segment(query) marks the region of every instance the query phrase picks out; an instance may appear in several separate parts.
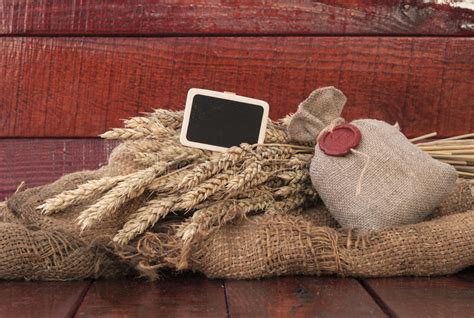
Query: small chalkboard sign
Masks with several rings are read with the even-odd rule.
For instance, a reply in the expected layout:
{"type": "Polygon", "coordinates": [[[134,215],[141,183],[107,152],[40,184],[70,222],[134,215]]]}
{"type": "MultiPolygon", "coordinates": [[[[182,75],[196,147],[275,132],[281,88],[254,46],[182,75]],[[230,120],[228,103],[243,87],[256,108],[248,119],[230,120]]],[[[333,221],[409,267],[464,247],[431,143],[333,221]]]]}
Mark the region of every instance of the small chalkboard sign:
{"type": "Polygon", "coordinates": [[[192,88],[188,92],[180,140],[183,145],[216,151],[225,151],[227,148],[245,143],[253,144],[258,143],[263,143],[266,129],[269,109],[268,103],[261,100],[240,96],[234,93],[224,92],[218,92],[209,90],[192,88]]]}

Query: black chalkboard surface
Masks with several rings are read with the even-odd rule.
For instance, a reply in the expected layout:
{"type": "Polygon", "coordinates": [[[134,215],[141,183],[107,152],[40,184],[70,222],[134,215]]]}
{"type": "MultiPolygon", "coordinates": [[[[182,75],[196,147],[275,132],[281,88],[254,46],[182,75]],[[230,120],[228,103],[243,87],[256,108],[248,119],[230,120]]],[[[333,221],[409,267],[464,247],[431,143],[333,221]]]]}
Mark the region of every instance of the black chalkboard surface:
{"type": "Polygon", "coordinates": [[[205,149],[216,150],[222,150],[245,143],[253,144],[262,142],[265,134],[268,112],[268,104],[263,101],[245,97],[230,93],[225,93],[199,89],[191,89],[188,94],[181,138],[181,142],[186,145],[205,149]]]}

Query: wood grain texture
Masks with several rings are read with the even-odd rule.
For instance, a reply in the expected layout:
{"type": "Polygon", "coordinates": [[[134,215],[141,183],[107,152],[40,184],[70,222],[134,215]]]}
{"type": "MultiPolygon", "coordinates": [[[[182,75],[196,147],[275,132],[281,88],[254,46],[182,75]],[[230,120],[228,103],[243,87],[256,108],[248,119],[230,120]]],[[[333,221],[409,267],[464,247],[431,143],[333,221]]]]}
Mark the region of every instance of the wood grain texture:
{"type": "Polygon", "coordinates": [[[117,143],[98,139],[0,139],[0,202],[13,193],[23,180],[27,187],[31,187],[45,184],[54,181],[65,174],[77,171],[91,169],[95,169],[106,162],[110,153],[117,143]]]}
{"type": "Polygon", "coordinates": [[[7,38],[0,38],[0,136],[31,136],[40,137],[95,136],[111,127],[121,126],[120,119],[159,107],[175,109],[182,108],[189,88],[194,87],[236,92],[241,95],[262,99],[270,103],[271,117],[278,118],[296,110],[296,106],[314,89],[322,86],[333,85],[343,90],[349,99],[344,114],[347,119],[369,117],[399,123],[406,134],[412,136],[438,131],[443,136],[465,133],[474,130],[474,38],[346,37],[213,37],[145,38],[7,38]]]}
{"type": "Polygon", "coordinates": [[[76,317],[225,317],[227,314],[223,284],[219,281],[206,279],[202,277],[190,276],[181,276],[174,278],[168,278],[155,282],[147,282],[134,280],[110,281],[95,281],[78,310],[76,317]]]}
{"type": "Polygon", "coordinates": [[[132,2],[124,1],[89,0],[81,1],[39,1],[5,0],[0,3],[0,34],[17,35],[23,34],[66,35],[146,34],[155,35],[186,34],[418,34],[445,35],[474,34],[474,13],[468,1],[445,1],[399,0],[381,1],[374,0],[364,1],[325,0],[319,1],[292,0],[262,1],[249,0],[241,1],[210,1],[182,0],[170,1],[144,0],[132,2]]]}
{"type": "Polygon", "coordinates": [[[288,277],[258,280],[238,281],[225,281],[226,291],[230,317],[353,317],[385,317],[384,314],[365,290],[355,279],[343,279],[308,277],[294,276],[296,277],[288,277]]]}
{"type": "Polygon", "coordinates": [[[5,318],[42,317],[60,318],[73,316],[91,282],[31,282],[9,281],[0,281],[0,317],[5,318]]]}
{"type": "Polygon", "coordinates": [[[369,279],[364,282],[377,296],[383,303],[391,314],[395,317],[418,317],[422,318],[427,317],[433,318],[440,317],[473,317],[474,313],[474,282],[454,276],[452,277],[424,278],[403,278],[369,279]]]}

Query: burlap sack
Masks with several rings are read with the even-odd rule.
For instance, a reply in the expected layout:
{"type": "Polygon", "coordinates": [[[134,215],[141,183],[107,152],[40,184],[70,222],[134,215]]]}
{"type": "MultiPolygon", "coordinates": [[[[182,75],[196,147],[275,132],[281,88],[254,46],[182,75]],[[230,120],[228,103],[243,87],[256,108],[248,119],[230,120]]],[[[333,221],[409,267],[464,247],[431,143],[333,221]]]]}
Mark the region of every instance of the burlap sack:
{"type": "Polygon", "coordinates": [[[434,159],[408,141],[404,135],[396,128],[382,121],[365,119],[351,122],[361,131],[363,137],[356,151],[363,153],[369,157],[356,153],[350,153],[344,157],[327,156],[317,145],[310,169],[311,178],[314,186],[324,202],[338,222],[342,225],[368,230],[377,230],[389,227],[420,222],[428,216],[448,195],[453,190],[457,177],[455,169],[451,166],[434,159]],[[360,186],[360,193],[355,193],[360,186]],[[361,174],[365,166],[365,174],[361,174]]]}
{"type": "Polygon", "coordinates": [[[331,227],[335,224],[325,208],[321,205],[300,215],[285,214],[279,215],[262,215],[228,225],[199,242],[193,247],[189,263],[189,269],[205,273],[208,277],[242,279],[294,274],[309,274],[320,275],[335,274],[341,276],[366,277],[376,277],[410,275],[420,276],[441,275],[454,273],[474,264],[474,218],[472,184],[462,183],[436,212],[431,221],[373,232],[360,236],[350,230],[331,227]],[[452,215],[446,211],[464,210],[467,206],[470,210],[452,215]]]}
{"type": "MultiPolygon", "coordinates": [[[[352,125],[358,128],[362,136],[360,143],[355,150],[342,157],[326,155],[317,143],[310,169],[311,180],[318,193],[337,221],[343,226],[357,228],[363,230],[376,230],[419,222],[426,218],[448,195],[453,189],[458,175],[453,167],[434,159],[414,145],[395,127],[378,120],[365,119],[353,121],[352,125]]],[[[324,127],[313,118],[322,116],[324,124],[337,119],[342,110],[340,92],[333,88],[323,88],[312,93],[310,98],[301,104],[289,127],[289,133],[293,140],[303,141],[311,136],[315,141],[324,127]],[[310,131],[307,127],[309,121],[318,128],[310,131]]]]}

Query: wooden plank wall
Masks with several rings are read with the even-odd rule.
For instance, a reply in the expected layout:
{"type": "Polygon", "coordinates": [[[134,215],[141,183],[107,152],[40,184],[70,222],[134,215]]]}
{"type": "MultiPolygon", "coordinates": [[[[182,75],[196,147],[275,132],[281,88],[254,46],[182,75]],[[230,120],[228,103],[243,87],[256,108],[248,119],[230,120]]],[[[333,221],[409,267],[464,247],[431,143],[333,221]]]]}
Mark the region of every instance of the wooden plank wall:
{"type": "Polygon", "coordinates": [[[288,0],[270,1],[203,1],[179,0],[168,2],[147,0],[137,1],[34,1],[8,0],[0,2],[0,200],[11,193],[22,180],[31,186],[49,182],[64,174],[75,170],[95,168],[105,161],[113,146],[94,138],[109,128],[120,125],[120,120],[157,107],[176,109],[182,108],[187,90],[192,87],[229,91],[269,101],[272,117],[277,118],[295,110],[297,105],[316,87],[330,85],[340,87],[349,98],[344,114],[347,119],[370,117],[398,123],[409,137],[437,130],[442,137],[474,131],[474,11],[469,1],[352,1],[330,0],[318,1],[288,0]]]}
{"type": "Polygon", "coordinates": [[[196,87],[235,92],[239,94],[267,100],[271,108],[270,117],[278,118],[295,111],[298,103],[317,87],[331,85],[341,88],[349,99],[344,113],[347,119],[370,117],[400,124],[407,135],[414,136],[437,130],[441,135],[461,134],[471,129],[474,116],[474,66],[474,39],[464,38],[365,37],[279,37],[179,37],[157,38],[39,38],[9,37],[0,39],[0,78],[0,103],[3,115],[0,121],[0,136],[49,137],[96,136],[107,129],[121,124],[119,120],[156,107],[176,109],[182,108],[189,88],[196,87]]]}
{"type": "Polygon", "coordinates": [[[106,141],[95,138],[68,139],[62,138],[4,138],[0,140],[0,201],[13,194],[23,181],[26,187],[32,187],[42,185],[53,181],[68,173],[83,170],[93,170],[105,164],[109,155],[118,142],[106,141]]]}
{"type": "Polygon", "coordinates": [[[12,35],[171,35],[210,34],[214,35],[233,34],[263,35],[286,34],[323,35],[327,34],[342,35],[359,35],[363,34],[386,35],[472,35],[474,13],[469,5],[470,1],[416,0],[401,1],[395,0],[320,0],[316,1],[298,0],[252,1],[185,0],[165,1],[150,0],[134,1],[118,1],[96,0],[70,1],[66,0],[50,1],[33,1],[8,0],[0,2],[0,34],[12,35]]]}

